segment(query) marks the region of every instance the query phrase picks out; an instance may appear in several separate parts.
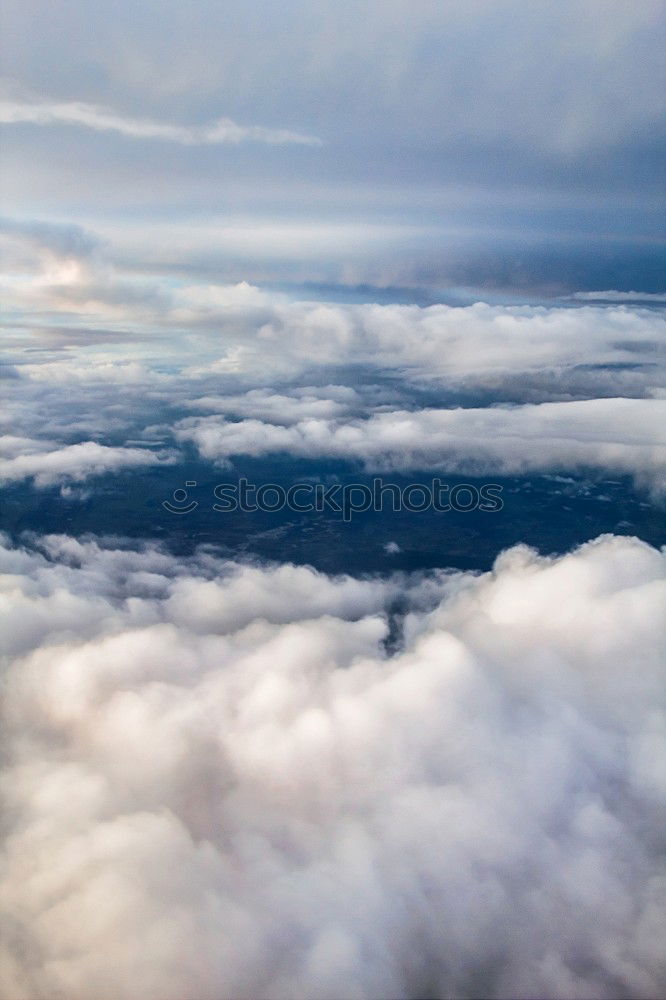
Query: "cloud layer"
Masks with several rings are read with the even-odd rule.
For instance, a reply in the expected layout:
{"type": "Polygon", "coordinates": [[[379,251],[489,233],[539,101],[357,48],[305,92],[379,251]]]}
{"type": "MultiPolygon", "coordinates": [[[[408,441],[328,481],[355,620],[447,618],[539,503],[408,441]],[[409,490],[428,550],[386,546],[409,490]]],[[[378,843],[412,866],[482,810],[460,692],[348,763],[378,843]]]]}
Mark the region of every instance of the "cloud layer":
{"type": "Polygon", "coordinates": [[[258,456],[282,452],[305,458],[338,458],[362,461],[369,469],[435,469],[450,472],[517,474],[539,470],[590,468],[632,474],[658,492],[666,491],[666,400],[605,399],[506,407],[379,412],[368,419],[330,420],[311,417],[286,426],[249,419],[231,422],[214,417],[192,418],[182,421],[176,433],[181,440],[193,440],[203,457],[221,461],[237,455],[258,456]]]}
{"type": "Polygon", "coordinates": [[[502,555],[492,574],[353,580],[287,566],[264,568],[221,563],[205,553],[181,563],[149,547],[136,552],[51,536],[28,551],[2,549],[2,613],[15,623],[7,638],[2,735],[4,818],[0,995],[97,1000],[202,998],[367,998],[379,996],[655,997],[666,988],[663,950],[666,916],[662,859],[666,776],[663,769],[665,564],[662,554],[633,539],[606,537],[553,561],[520,547],[502,555]],[[397,652],[385,654],[386,615],[399,594],[408,607],[397,652]]]}
{"type": "Polygon", "coordinates": [[[7,268],[3,291],[13,314],[9,320],[8,433],[33,442],[23,458],[17,453],[4,476],[31,475],[41,462],[53,472],[36,477],[38,485],[56,480],[58,468],[71,479],[76,469],[110,468],[111,451],[95,452],[95,461],[79,463],[85,448],[125,448],[113,458],[131,465],[143,461],[135,443],[145,439],[144,461],[159,461],[150,448],[193,443],[202,457],[214,461],[284,452],[299,457],[358,461],[370,468],[518,474],[558,469],[627,473],[656,493],[662,491],[666,458],[664,398],[664,312],[638,304],[446,305],[354,304],[295,299],[242,282],[230,285],[137,273],[112,264],[110,248],[78,228],[10,221],[5,228],[7,268]],[[34,458],[34,452],[58,451],[58,459],[34,458]],[[50,425],[49,442],[40,441],[46,416],[50,425]]]}
{"type": "Polygon", "coordinates": [[[109,447],[90,441],[59,447],[50,442],[6,435],[0,437],[0,484],[32,478],[36,486],[42,487],[73,480],[79,482],[102,473],[173,462],[173,456],[155,453],[146,448],[109,447]]]}

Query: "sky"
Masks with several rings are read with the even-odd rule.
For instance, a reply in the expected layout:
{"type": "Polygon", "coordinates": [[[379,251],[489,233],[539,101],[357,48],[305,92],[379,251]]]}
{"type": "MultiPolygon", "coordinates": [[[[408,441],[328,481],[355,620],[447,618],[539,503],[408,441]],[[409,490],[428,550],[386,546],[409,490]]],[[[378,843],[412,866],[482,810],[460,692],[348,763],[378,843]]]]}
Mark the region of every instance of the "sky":
{"type": "Polygon", "coordinates": [[[520,291],[664,290],[661,195],[664,124],[663,6],[650,0],[627,4],[613,0],[566,0],[562,3],[433,2],[295,3],[158,3],[131,4],[32,3],[4,4],[2,49],[4,142],[2,188],[6,203],[23,218],[75,221],[105,236],[123,260],[226,274],[231,278],[429,287],[467,286],[520,291]]]}
{"type": "Polygon", "coordinates": [[[664,6],[652,0],[466,0],[157,3],[5,0],[0,18],[0,274],[3,410],[0,416],[0,797],[0,1000],[311,1000],[577,998],[652,1000],[665,994],[666,649],[666,350],[663,213],[664,6]],[[247,481],[264,489],[342,492],[347,507],[247,510],[215,503],[247,481]],[[363,502],[378,481],[402,497],[443,488],[459,505],[370,509],[363,502]]]}

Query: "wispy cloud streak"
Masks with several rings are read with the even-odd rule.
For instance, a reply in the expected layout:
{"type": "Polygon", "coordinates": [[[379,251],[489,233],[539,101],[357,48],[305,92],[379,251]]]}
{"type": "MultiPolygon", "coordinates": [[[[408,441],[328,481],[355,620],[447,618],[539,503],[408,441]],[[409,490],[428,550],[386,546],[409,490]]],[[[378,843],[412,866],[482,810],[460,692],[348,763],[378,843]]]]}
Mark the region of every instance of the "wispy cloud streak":
{"type": "Polygon", "coordinates": [[[58,102],[5,99],[0,101],[0,123],[7,125],[30,124],[41,126],[62,125],[78,126],[99,131],[115,132],[132,139],[154,139],[188,146],[201,145],[239,144],[245,142],[256,142],[274,145],[284,145],[288,144],[318,146],[323,144],[319,138],[284,129],[241,125],[228,118],[220,118],[209,124],[188,126],[126,116],[99,105],[80,102],[58,102]]]}

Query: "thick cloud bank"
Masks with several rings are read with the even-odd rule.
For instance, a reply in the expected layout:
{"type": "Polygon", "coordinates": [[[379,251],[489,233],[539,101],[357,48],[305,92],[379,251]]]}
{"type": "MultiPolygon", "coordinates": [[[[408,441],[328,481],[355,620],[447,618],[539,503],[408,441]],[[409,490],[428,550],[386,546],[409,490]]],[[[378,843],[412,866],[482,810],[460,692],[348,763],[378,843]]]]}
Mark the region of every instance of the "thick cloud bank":
{"type": "Polygon", "coordinates": [[[365,420],[305,419],[287,427],[250,418],[233,423],[214,417],[184,419],[177,434],[184,440],[193,439],[204,457],[223,460],[238,454],[262,455],[283,451],[303,457],[336,457],[362,459],[370,468],[429,468],[453,470],[511,473],[557,468],[593,467],[631,473],[658,492],[665,490],[666,446],[666,399],[604,399],[507,407],[382,412],[365,420]]]}
{"type": "Polygon", "coordinates": [[[27,551],[2,549],[2,612],[14,621],[4,671],[1,997],[93,1000],[425,996],[658,997],[666,991],[663,941],[666,930],[663,616],[666,591],[664,556],[633,538],[605,537],[553,561],[520,546],[502,555],[491,574],[397,577],[384,580],[334,579],[297,567],[263,568],[228,564],[202,553],[191,561],[175,561],[155,550],[125,551],[52,536],[27,551]],[[400,599],[408,608],[398,640],[386,652],[387,612],[400,599]]]}

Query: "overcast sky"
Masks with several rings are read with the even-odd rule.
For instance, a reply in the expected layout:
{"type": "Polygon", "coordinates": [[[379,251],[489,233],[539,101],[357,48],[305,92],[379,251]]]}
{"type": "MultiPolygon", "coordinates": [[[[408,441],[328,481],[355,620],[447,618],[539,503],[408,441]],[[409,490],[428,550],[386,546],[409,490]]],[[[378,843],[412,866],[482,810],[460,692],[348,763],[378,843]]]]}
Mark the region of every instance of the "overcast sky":
{"type": "Polygon", "coordinates": [[[365,0],[361,3],[200,1],[193,5],[164,0],[130,4],[5,0],[2,33],[4,152],[2,212],[16,217],[76,220],[113,239],[121,256],[201,268],[230,267],[229,256],[251,263],[257,277],[406,284],[599,289],[658,290],[660,150],[663,143],[664,75],[662,5],[654,0],[610,0],[419,2],[365,0]]]}

